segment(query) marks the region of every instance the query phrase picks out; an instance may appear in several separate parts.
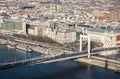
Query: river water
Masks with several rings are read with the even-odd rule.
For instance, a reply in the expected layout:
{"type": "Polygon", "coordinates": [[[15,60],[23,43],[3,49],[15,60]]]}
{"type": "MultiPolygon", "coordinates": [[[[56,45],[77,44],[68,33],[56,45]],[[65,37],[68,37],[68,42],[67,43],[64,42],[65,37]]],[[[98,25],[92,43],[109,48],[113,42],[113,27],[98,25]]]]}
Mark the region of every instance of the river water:
{"type": "Polygon", "coordinates": [[[17,49],[11,49],[3,45],[0,45],[0,63],[5,63],[18,61],[32,58],[36,57],[41,55],[41,54],[36,52],[32,53],[30,53],[17,49]]]}
{"type": "MultiPolygon", "coordinates": [[[[120,79],[120,74],[114,72],[114,71],[100,67],[87,64],[83,63],[79,63],[72,60],[67,60],[69,61],[63,61],[54,63],[46,64],[39,64],[33,65],[22,67],[17,68],[13,69],[6,70],[4,71],[0,71],[0,79],[120,79]]],[[[11,49],[9,49],[4,46],[0,46],[0,63],[8,62],[12,62],[16,60],[16,61],[23,60],[28,58],[32,58],[37,56],[41,56],[40,55],[39,53],[25,53],[27,52],[11,49]]]]}

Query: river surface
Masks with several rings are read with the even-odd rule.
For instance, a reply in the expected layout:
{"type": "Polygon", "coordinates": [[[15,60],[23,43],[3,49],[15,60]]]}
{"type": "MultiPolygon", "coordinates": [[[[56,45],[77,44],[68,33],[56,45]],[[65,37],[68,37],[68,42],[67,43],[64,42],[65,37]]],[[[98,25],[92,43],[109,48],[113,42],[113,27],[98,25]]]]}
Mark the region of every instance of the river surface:
{"type": "Polygon", "coordinates": [[[32,58],[36,57],[41,55],[41,53],[33,52],[35,53],[30,53],[17,49],[12,49],[7,47],[3,45],[0,45],[0,63],[5,63],[18,61],[32,58]]]}
{"type": "MultiPolygon", "coordinates": [[[[83,63],[79,63],[75,61],[71,60],[67,60],[69,61],[63,61],[54,63],[46,64],[38,64],[22,67],[17,68],[13,69],[6,70],[4,71],[0,71],[0,79],[120,79],[120,74],[116,73],[112,70],[107,69],[100,67],[87,64],[83,63]]],[[[29,53],[22,51],[12,49],[8,49],[8,48],[4,46],[0,46],[0,63],[9,62],[24,60],[26,57],[26,59],[31,58],[38,56],[40,56],[40,54],[35,52],[36,53],[29,53]]]]}

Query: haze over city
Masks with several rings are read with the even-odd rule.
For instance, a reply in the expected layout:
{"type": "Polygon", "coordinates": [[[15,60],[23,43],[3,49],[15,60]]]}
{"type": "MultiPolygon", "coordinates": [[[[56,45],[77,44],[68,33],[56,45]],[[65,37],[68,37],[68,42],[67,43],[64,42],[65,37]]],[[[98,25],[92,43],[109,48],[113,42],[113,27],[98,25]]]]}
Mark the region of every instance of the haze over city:
{"type": "Polygon", "coordinates": [[[0,79],[120,79],[120,0],[0,0],[0,79]]]}

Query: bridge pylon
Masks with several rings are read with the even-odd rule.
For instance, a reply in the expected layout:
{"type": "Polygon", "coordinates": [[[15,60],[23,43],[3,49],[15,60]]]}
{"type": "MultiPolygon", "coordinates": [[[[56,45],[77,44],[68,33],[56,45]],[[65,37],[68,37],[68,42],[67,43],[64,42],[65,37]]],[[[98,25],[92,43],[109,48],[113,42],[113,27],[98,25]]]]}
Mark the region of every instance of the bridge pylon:
{"type": "Polygon", "coordinates": [[[88,46],[88,58],[90,58],[90,49],[91,51],[90,46],[91,37],[88,35],[80,35],[80,43],[79,52],[83,51],[82,50],[82,45],[83,47],[82,42],[83,39],[87,39],[88,44],[87,48],[88,46]]]}

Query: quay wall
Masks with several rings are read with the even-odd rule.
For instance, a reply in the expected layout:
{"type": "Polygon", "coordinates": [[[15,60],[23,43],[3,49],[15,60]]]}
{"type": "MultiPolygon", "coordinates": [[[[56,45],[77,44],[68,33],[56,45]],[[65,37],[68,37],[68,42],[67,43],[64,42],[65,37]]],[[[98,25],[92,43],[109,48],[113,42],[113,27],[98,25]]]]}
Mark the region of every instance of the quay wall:
{"type": "Polygon", "coordinates": [[[101,57],[95,56],[91,56],[90,60],[89,58],[80,58],[75,60],[75,61],[80,62],[86,63],[98,66],[110,69],[117,71],[119,71],[120,69],[120,61],[112,60],[113,59],[108,59],[101,57]]]}
{"type": "Polygon", "coordinates": [[[8,41],[7,40],[1,39],[0,37],[0,44],[4,44],[8,41]]]}

